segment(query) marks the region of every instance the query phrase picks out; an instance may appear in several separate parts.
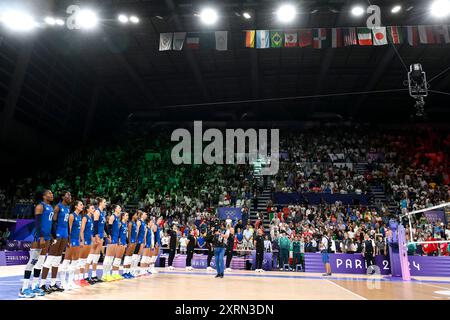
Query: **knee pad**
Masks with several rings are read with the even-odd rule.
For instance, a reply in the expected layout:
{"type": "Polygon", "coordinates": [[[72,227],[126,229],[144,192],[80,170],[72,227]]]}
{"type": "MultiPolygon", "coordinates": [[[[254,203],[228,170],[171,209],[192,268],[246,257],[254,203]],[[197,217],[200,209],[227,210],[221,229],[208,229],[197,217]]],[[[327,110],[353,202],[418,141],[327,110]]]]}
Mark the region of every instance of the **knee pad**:
{"type": "Polygon", "coordinates": [[[64,260],[59,269],[62,272],[66,272],[68,269],[68,265],[69,267],[70,261],[68,260],[64,260]]]}
{"type": "Polygon", "coordinates": [[[124,265],[131,265],[132,259],[132,257],[130,256],[125,256],[124,261],[124,265]]]}
{"type": "Polygon", "coordinates": [[[27,262],[33,266],[37,263],[40,255],[41,249],[30,249],[29,257],[30,255],[29,262],[27,262]]]}
{"type": "Polygon", "coordinates": [[[54,256],[52,263],[52,267],[58,268],[61,262],[62,257],[60,256],[54,256]]]}
{"type": "Polygon", "coordinates": [[[120,267],[121,261],[121,259],[119,258],[115,258],[113,262],[113,266],[116,267],[120,267]]]}
{"type": "Polygon", "coordinates": [[[70,264],[69,269],[71,271],[76,271],[78,268],[78,261],[80,260],[72,260],[70,264]]]}
{"type": "Polygon", "coordinates": [[[86,260],[87,265],[88,264],[91,264],[92,263],[94,258],[94,254],[89,254],[86,260]]]}
{"type": "Polygon", "coordinates": [[[98,262],[100,258],[100,254],[94,254],[93,257],[93,264],[98,264],[98,262]]]}
{"type": "Polygon", "coordinates": [[[114,257],[112,256],[107,256],[104,258],[103,265],[112,265],[113,263],[114,257]]]}
{"type": "Polygon", "coordinates": [[[79,259],[78,262],[78,267],[81,268],[85,268],[86,263],[86,259],[79,259]]]}
{"type": "Polygon", "coordinates": [[[36,269],[41,270],[44,263],[46,257],[44,256],[46,255],[40,255],[35,265],[34,264],[34,269],[36,269]]]}

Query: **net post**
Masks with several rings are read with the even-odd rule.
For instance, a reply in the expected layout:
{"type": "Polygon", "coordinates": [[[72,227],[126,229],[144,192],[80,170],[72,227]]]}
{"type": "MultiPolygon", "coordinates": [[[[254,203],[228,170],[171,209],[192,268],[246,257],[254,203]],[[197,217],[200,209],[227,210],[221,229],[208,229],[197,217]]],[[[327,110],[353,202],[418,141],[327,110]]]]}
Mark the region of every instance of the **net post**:
{"type": "Polygon", "coordinates": [[[398,236],[399,254],[401,269],[402,280],[407,281],[411,280],[410,273],[408,257],[406,248],[405,229],[401,223],[398,228],[398,236]]]}

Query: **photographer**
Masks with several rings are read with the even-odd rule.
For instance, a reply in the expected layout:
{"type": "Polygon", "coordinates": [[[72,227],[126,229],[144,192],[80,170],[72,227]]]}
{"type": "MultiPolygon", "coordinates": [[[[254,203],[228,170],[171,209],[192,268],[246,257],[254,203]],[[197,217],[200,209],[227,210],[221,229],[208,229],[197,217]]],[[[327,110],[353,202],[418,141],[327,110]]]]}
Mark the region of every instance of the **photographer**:
{"type": "Polygon", "coordinates": [[[206,236],[205,238],[206,248],[208,249],[207,254],[208,254],[207,259],[207,271],[213,271],[213,269],[211,266],[211,262],[212,258],[214,255],[213,241],[214,241],[215,226],[212,226],[208,231],[206,236]]]}
{"type": "Polygon", "coordinates": [[[234,241],[235,238],[234,233],[234,228],[231,226],[228,227],[229,236],[227,240],[226,253],[225,252],[226,258],[226,270],[227,272],[231,272],[232,271],[230,267],[233,253],[234,241]]]}
{"type": "Polygon", "coordinates": [[[219,230],[215,231],[213,244],[214,246],[214,253],[217,273],[216,278],[220,277],[221,278],[225,277],[224,276],[224,256],[225,250],[230,232],[230,231],[226,229],[226,227],[224,223],[222,223],[219,230]]]}

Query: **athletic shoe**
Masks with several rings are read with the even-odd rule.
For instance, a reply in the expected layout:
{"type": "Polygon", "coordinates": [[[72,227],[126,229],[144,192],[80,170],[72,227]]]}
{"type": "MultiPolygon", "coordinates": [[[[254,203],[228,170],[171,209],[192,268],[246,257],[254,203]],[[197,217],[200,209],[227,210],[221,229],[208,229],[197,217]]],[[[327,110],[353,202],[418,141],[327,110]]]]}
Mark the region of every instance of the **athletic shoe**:
{"type": "Polygon", "coordinates": [[[129,278],[130,279],[134,279],[135,277],[136,276],[130,273],[128,274],[129,278]]]}
{"type": "Polygon", "coordinates": [[[129,279],[128,273],[123,273],[122,276],[124,279],[129,279]]]}
{"type": "Polygon", "coordinates": [[[230,272],[233,270],[230,268],[226,268],[225,270],[226,272],[230,272]]]}
{"type": "Polygon", "coordinates": [[[80,283],[82,287],[90,286],[89,282],[85,279],[81,279],[83,280],[80,280],[80,283]]]}
{"type": "Polygon", "coordinates": [[[332,274],[325,273],[323,274],[321,275],[323,276],[330,276],[332,274]]]}
{"type": "Polygon", "coordinates": [[[39,296],[43,296],[45,295],[45,291],[40,288],[37,285],[33,290],[32,288],[32,292],[36,295],[39,296]]]}
{"type": "Polygon", "coordinates": [[[50,286],[50,289],[54,292],[62,292],[66,291],[61,287],[58,287],[56,284],[52,286],[50,286]]]}
{"type": "Polygon", "coordinates": [[[119,274],[115,274],[114,276],[113,274],[113,278],[116,280],[122,280],[125,278],[119,274]]]}
{"type": "Polygon", "coordinates": [[[34,298],[36,296],[31,289],[25,289],[24,291],[20,290],[18,296],[21,298],[34,298]]]}
{"type": "Polygon", "coordinates": [[[91,277],[91,281],[93,281],[95,283],[103,282],[101,279],[96,276],[95,277],[91,277]]]}
{"type": "Polygon", "coordinates": [[[224,276],[223,272],[222,274],[219,275],[220,278],[223,278],[224,276]]]}
{"type": "Polygon", "coordinates": [[[53,292],[53,291],[46,286],[47,285],[42,285],[41,288],[42,292],[43,290],[45,294],[49,294],[53,292]]]}
{"type": "Polygon", "coordinates": [[[112,275],[108,275],[107,278],[108,282],[115,281],[116,280],[112,275]]]}
{"type": "Polygon", "coordinates": [[[152,266],[151,271],[153,274],[157,274],[158,272],[154,266],[153,268],[152,266]]]}
{"type": "Polygon", "coordinates": [[[219,278],[220,276],[220,274],[217,274],[215,277],[215,278],[219,278]]]}
{"type": "Polygon", "coordinates": [[[209,266],[208,268],[207,266],[207,271],[210,272],[214,271],[213,270],[213,268],[209,266]]]}
{"type": "Polygon", "coordinates": [[[96,281],[91,278],[87,279],[87,282],[91,285],[93,285],[97,283],[96,281]]]}

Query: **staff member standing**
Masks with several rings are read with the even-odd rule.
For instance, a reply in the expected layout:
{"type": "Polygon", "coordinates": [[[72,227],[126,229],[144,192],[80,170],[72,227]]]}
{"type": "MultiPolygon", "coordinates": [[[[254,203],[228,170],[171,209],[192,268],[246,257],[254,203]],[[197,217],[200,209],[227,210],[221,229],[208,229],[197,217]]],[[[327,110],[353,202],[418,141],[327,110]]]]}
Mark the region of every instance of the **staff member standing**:
{"type": "Polygon", "coordinates": [[[216,231],[214,237],[214,250],[216,269],[217,273],[216,278],[220,277],[221,278],[225,277],[224,276],[224,261],[223,261],[225,249],[228,237],[229,237],[229,230],[226,230],[225,224],[223,223],[222,223],[219,230],[216,231]]]}
{"type": "Polygon", "coordinates": [[[254,246],[256,250],[256,263],[255,272],[263,272],[262,266],[264,255],[264,241],[263,230],[261,229],[257,229],[257,234],[254,241],[254,246]]]}
{"type": "Polygon", "coordinates": [[[194,252],[195,247],[197,242],[195,237],[194,235],[195,231],[193,230],[191,230],[189,235],[187,239],[188,239],[187,247],[186,266],[186,270],[189,271],[193,270],[192,266],[191,268],[191,263],[194,252]]]}
{"type": "Polygon", "coordinates": [[[231,226],[230,225],[228,230],[229,232],[229,236],[227,240],[227,244],[226,251],[225,256],[226,254],[226,270],[227,272],[231,272],[232,271],[230,267],[231,262],[233,253],[234,241],[235,238],[234,233],[234,228],[231,226]]]}
{"type": "MultiPolygon", "coordinates": [[[[368,271],[372,265],[375,265],[374,252],[375,245],[372,239],[371,240],[368,234],[365,235],[365,240],[363,244],[363,247],[362,254],[365,259],[368,271]]],[[[375,269],[371,268],[372,270],[371,274],[375,274],[375,269]]]]}
{"type": "Polygon", "coordinates": [[[323,276],[330,276],[332,275],[331,270],[331,266],[329,262],[329,249],[331,248],[331,244],[330,235],[328,232],[328,236],[325,232],[320,243],[320,249],[322,256],[322,260],[325,266],[326,272],[323,276]]]}
{"type": "Polygon", "coordinates": [[[177,227],[175,224],[172,229],[172,230],[169,231],[170,240],[169,241],[169,249],[168,268],[170,270],[174,270],[174,267],[172,266],[176,251],[177,245],[177,227]]]}

